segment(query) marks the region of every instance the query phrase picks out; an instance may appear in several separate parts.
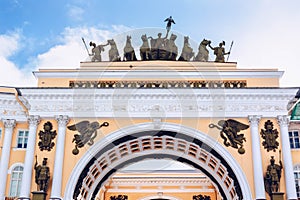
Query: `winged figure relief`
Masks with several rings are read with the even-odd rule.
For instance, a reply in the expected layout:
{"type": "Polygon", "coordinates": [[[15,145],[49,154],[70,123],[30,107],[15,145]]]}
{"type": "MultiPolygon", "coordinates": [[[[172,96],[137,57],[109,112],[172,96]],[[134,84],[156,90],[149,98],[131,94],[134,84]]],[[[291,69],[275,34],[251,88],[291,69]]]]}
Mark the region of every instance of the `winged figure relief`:
{"type": "Polygon", "coordinates": [[[67,128],[72,131],[76,131],[80,134],[74,134],[74,138],[73,138],[72,142],[75,142],[75,147],[72,152],[76,156],[79,152],[78,148],[82,148],[86,144],[90,145],[90,146],[94,144],[94,140],[97,136],[97,130],[104,126],[106,127],[110,124],[107,122],[105,122],[101,124],[98,123],[100,122],[94,122],[90,123],[89,121],[82,121],[72,125],[68,126],[67,128]]]}
{"type": "Polygon", "coordinates": [[[218,125],[213,124],[209,124],[209,127],[212,128],[216,128],[220,130],[220,135],[223,140],[224,145],[228,147],[229,146],[230,146],[237,149],[240,154],[244,154],[245,153],[245,149],[243,147],[243,142],[246,141],[244,134],[240,133],[241,134],[237,134],[242,130],[245,130],[249,128],[249,126],[247,125],[232,119],[227,119],[229,120],[220,120],[218,123],[218,125]]]}

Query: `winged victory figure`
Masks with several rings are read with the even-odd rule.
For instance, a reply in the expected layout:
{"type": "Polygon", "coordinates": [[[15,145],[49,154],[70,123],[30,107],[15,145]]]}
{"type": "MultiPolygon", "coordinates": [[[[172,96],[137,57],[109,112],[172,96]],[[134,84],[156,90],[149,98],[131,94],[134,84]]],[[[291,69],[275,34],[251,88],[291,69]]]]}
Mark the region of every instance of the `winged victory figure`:
{"type": "Polygon", "coordinates": [[[75,147],[72,152],[76,156],[79,152],[78,148],[82,148],[85,144],[91,145],[90,146],[94,144],[94,140],[97,136],[97,130],[101,128],[102,126],[106,126],[106,127],[110,124],[107,122],[105,122],[101,124],[98,123],[100,122],[94,122],[90,123],[89,121],[81,121],[76,124],[68,126],[67,128],[72,131],[77,131],[80,133],[78,134],[74,134],[74,138],[73,138],[72,142],[75,142],[75,147]]]}
{"type": "Polygon", "coordinates": [[[249,128],[249,126],[247,125],[232,119],[227,119],[229,120],[220,120],[218,123],[218,125],[212,124],[209,125],[210,128],[216,128],[220,130],[220,135],[223,140],[224,145],[228,147],[229,146],[230,146],[237,149],[240,154],[244,154],[245,153],[245,149],[243,147],[243,142],[246,141],[244,134],[240,133],[241,134],[237,134],[242,130],[245,130],[249,128]]]}

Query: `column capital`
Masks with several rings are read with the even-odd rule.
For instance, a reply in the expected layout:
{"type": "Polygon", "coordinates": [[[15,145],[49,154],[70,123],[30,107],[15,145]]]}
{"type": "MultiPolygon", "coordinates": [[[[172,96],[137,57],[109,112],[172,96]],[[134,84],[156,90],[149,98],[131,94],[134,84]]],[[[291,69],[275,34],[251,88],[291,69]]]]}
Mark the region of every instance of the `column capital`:
{"type": "Polygon", "coordinates": [[[248,120],[250,124],[254,124],[258,125],[262,116],[260,115],[249,115],[248,118],[248,120]]]}
{"type": "Polygon", "coordinates": [[[70,119],[67,115],[58,115],[56,116],[55,117],[55,118],[57,121],[60,127],[61,126],[66,126],[70,119]]]}
{"type": "Polygon", "coordinates": [[[14,128],[16,124],[16,120],[14,119],[2,119],[3,123],[5,128],[14,128]]]}
{"type": "Polygon", "coordinates": [[[34,125],[37,126],[40,122],[40,116],[36,115],[30,115],[28,118],[28,122],[30,125],[34,125]]]}
{"type": "Polygon", "coordinates": [[[290,119],[289,121],[289,116],[285,115],[281,115],[277,116],[277,121],[280,127],[281,126],[288,126],[290,119]]]}

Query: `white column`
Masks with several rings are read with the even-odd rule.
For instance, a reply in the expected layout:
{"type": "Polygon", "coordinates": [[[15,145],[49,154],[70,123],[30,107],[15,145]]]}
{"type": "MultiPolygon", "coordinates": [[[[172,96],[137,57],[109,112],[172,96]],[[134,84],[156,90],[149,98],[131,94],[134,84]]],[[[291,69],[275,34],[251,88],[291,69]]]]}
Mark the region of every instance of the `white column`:
{"type": "Polygon", "coordinates": [[[283,166],[285,176],[286,190],[286,195],[288,200],[297,200],[297,197],[295,184],[292,159],[290,146],[288,128],[289,120],[289,116],[283,115],[277,117],[278,123],[280,127],[281,145],[282,150],[283,166]]]}
{"type": "Polygon", "coordinates": [[[56,147],[55,157],[53,175],[52,185],[51,198],[49,199],[62,199],[61,197],[62,177],[63,164],[64,158],[65,135],[66,131],[66,126],[69,121],[69,117],[65,115],[60,115],[55,117],[58,123],[58,134],[57,138],[56,147]]]}
{"type": "Polygon", "coordinates": [[[33,163],[35,150],[36,138],[37,127],[40,121],[40,117],[38,116],[30,116],[28,117],[29,129],[28,141],[27,145],[25,158],[23,175],[22,180],[20,194],[20,198],[18,199],[30,199],[30,191],[32,179],[33,163]]]}
{"type": "Polygon", "coordinates": [[[252,144],[252,155],[253,167],[254,177],[255,197],[257,199],[266,199],[264,183],[263,170],[262,163],[262,159],[260,147],[261,146],[260,141],[259,131],[258,127],[261,116],[257,116],[253,115],[248,117],[250,125],[251,136],[252,144]]]}
{"type": "Polygon", "coordinates": [[[0,182],[1,180],[0,187],[0,200],[4,200],[5,198],[5,193],[7,181],[8,163],[9,165],[11,146],[13,130],[16,124],[16,121],[13,119],[4,119],[3,121],[5,130],[4,133],[4,138],[2,151],[0,165],[0,182]]]}

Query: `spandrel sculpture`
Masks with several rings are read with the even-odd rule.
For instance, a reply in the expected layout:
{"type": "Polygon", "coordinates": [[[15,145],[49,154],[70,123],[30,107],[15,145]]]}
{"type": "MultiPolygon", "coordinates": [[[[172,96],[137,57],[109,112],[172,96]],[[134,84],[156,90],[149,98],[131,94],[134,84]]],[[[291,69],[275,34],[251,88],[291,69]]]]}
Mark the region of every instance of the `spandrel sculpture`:
{"type": "Polygon", "coordinates": [[[232,119],[227,119],[229,120],[220,120],[218,123],[218,125],[213,124],[209,124],[209,127],[212,128],[216,128],[220,130],[220,135],[223,140],[224,145],[228,147],[229,146],[238,149],[238,153],[243,154],[245,153],[245,149],[243,147],[243,142],[246,141],[244,134],[240,133],[241,134],[237,134],[242,130],[245,130],[249,128],[249,126],[247,125],[232,119]]]}
{"type": "Polygon", "coordinates": [[[79,152],[78,148],[81,148],[85,146],[85,144],[92,145],[94,144],[94,140],[97,136],[97,130],[104,126],[105,127],[109,126],[109,122],[105,122],[101,124],[98,123],[100,122],[94,122],[90,123],[89,121],[82,121],[72,125],[68,126],[67,128],[72,131],[78,131],[79,134],[74,134],[74,138],[73,138],[72,142],[75,142],[75,147],[72,152],[76,156],[79,152]]]}

